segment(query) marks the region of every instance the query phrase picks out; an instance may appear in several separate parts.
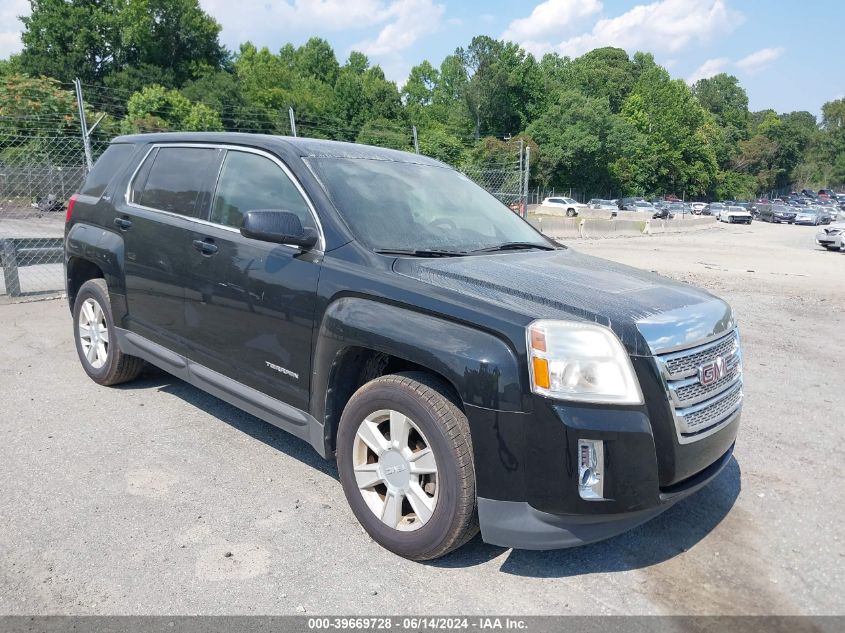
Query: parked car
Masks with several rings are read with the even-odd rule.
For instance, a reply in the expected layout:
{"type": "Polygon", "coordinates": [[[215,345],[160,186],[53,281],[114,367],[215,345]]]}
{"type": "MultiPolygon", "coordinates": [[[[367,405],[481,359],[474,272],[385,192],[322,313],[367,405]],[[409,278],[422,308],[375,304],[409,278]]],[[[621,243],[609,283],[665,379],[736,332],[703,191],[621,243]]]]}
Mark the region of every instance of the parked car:
{"type": "Polygon", "coordinates": [[[702,211],[708,204],[704,202],[691,202],[691,209],[693,214],[700,215],[702,211]]]}
{"type": "Polygon", "coordinates": [[[721,211],[725,209],[725,205],[719,202],[713,202],[705,206],[701,211],[701,215],[712,216],[716,217],[717,220],[721,211]]]}
{"type": "Polygon", "coordinates": [[[596,198],[590,200],[587,206],[592,209],[604,210],[611,211],[618,211],[618,204],[616,200],[602,199],[594,199],[596,198]]]}
{"type": "Polygon", "coordinates": [[[656,211],[655,207],[651,203],[644,200],[638,200],[624,205],[623,210],[649,213],[653,215],[656,211]]]}
{"type": "Polygon", "coordinates": [[[780,223],[785,222],[790,224],[794,223],[797,213],[796,209],[787,205],[779,204],[771,204],[767,205],[757,205],[760,212],[760,220],[773,223],[780,223]]]}
{"type": "Polygon", "coordinates": [[[572,198],[562,197],[547,197],[542,202],[542,206],[566,209],[565,213],[567,217],[576,217],[580,209],[587,208],[587,205],[578,202],[572,198]]]}
{"type": "Polygon", "coordinates": [[[830,189],[820,189],[817,193],[818,199],[823,200],[828,200],[836,198],[836,193],[830,189]]]}
{"type": "Polygon", "coordinates": [[[806,197],[813,199],[817,199],[817,194],[814,190],[805,188],[801,190],[801,194],[806,197]]]}
{"type": "Polygon", "coordinates": [[[720,211],[718,217],[719,221],[732,224],[738,223],[751,224],[752,222],[752,215],[748,210],[738,205],[728,206],[720,211]]]}
{"type": "Polygon", "coordinates": [[[829,250],[837,250],[845,252],[845,222],[840,223],[835,223],[817,233],[815,238],[817,244],[829,250]]]}
{"type": "MultiPolygon", "coordinates": [[[[118,137],[111,143],[68,206],[65,228],[65,266],[72,332],[82,369],[99,385],[116,385],[137,378],[147,362],[304,440],[326,459],[336,460],[338,476],[353,514],[373,540],[393,552],[417,560],[437,558],[469,541],[480,530],[483,541],[504,547],[551,549],[601,540],[643,523],[707,485],[731,460],[743,403],[742,356],[735,318],[726,302],[692,286],[576,252],[548,239],[474,183],[437,160],[394,150],[321,140],[226,133],[170,133],[118,137]]],[[[310,530],[307,517],[289,523],[293,530],[310,530]]],[[[285,474],[267,473],[269,482],[283,480],[285,474]]]]}
{"type": "Polygon", "coordinates": [[[824,211],[818,208],[804,208],[799,210],[795,217],[794,222],[797,225],[812,225],[817,226],[823,224],[830,224],[830,216],[824,211]]]}

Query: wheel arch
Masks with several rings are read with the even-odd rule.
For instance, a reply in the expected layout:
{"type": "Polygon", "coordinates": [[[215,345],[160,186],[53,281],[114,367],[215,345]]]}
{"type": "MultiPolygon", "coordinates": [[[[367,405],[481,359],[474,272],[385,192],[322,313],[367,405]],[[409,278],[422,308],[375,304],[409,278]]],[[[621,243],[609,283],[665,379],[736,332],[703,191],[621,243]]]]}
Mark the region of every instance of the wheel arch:
{"type": "Polygon", "coordinates": [[[505,342],[491,334],[435,316],[364,298],[344,297],[329,305],[317,334],[311,396],[311,414],[323,423],[327,456],[334,453],[338,424],[345,405],[360,386],[382,375],[404,372],[421,372],[461,409],[467,404],[489,408],[518,411],[523,409],[521,375],[516,355],[505,342]]]}
{"type": "Polygon", "coordinates": [[[71,310],[79,289],[88,279],[103,278],[108,286],[113,315],[116,323],[120,323],[126,312],[125,298],[124,251],[124,239],[114,232],[86,223],[78,222],[72,226],[65,239],[65,264],[67,299],[71,310]]]}

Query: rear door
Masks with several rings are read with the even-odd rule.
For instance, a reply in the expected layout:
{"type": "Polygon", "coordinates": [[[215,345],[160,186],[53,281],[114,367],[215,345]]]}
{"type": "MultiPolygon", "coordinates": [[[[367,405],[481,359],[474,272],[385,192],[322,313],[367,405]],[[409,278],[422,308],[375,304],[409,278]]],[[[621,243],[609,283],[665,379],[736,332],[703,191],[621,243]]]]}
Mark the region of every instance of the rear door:
{"type": "Polygon", "coordinates": [[[188,273],[192,230],[209,198],[223,151],[213,147],[163,145],[151,149],[131,179],[126,198],[115,205],[115,225],[123,236],[125,247],[125,272],[129,329],[176,352],[184,354],[185,344],[184,299],[187,287],[197,283],[188,273]]]}
{"type": "Polygon", "coordinates": [[[237,381],[302,410],[308,410],[311,360],[311,344],[316,302],[316,292],[322,256],[320,247],[307,253],[296,247],[244,238],[239,231],[243,216],[249,210],[276,209],[296,213],[304,226],[320,231],[315,213],[289,170],[275,157],[261,151],[229,149],[225,156],[211,204],[207,224],[195,225],[191,241],[201,246],[188,252],[189,274],[199,282],[186,296],[185,317],[189,341],[188,357],[237,381]]]}

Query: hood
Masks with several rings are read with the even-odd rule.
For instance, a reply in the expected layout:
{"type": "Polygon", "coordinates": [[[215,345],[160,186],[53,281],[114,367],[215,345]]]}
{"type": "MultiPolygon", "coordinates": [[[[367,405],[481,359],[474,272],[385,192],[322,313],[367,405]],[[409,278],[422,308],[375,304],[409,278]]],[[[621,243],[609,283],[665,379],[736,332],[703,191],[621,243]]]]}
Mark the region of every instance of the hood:
{"type": "Polygon", "coordinates": [[[633,355],[648,355],[680,349],[713,337],[734,327],[731,309],[726,303],[702,290],[640,270],[566,249],[542,252],[532,251],[439,259],[397,258],[393,269],[399,274],[487,302],[523,315],[529,320],[540,318],[579,319],[609,326],[633,355]]]}

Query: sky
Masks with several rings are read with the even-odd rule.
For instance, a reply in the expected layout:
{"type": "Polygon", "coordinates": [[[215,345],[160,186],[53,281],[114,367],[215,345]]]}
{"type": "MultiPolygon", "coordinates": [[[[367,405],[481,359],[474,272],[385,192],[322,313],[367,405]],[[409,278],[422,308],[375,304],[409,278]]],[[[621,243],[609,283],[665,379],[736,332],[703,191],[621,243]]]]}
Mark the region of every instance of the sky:
{"type": "MultiPolygon", "coordinates": [[[[657,0],[650,2],[615,0],[547,0],[543,1],[475,0],[200,0],[202,7],[222,24],[222,43],[234,50],[246,40],[277,52],[287,41],[299,45],[313,35],[328,39],[342,63],[351,50],[361,50],[384,69],[388,78],[403,84],[412,66],[426,58],[436,66],[457,47],[467,45],[473,36],[481,34],[515,41],[537,57],[549,51],[574,57],[600,46],[618,46],[632,54],[638,50],[650,52],[673,76],[690,82],[722,72],[736,75],[748,93],[751,110],[771,108],[783,113],[802,109],[819,114],[822,103],[845,96],[845,52],[842,44],[845,21],[845,1],[836,0],[657,0]]],[[[29,0],[0,0],[0,59],[21,49],[19,16],[29,12],[29,0]]]]}

